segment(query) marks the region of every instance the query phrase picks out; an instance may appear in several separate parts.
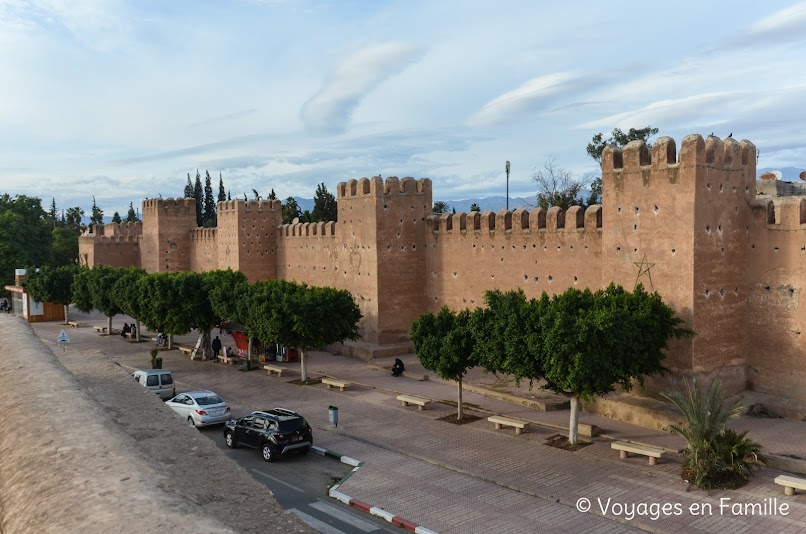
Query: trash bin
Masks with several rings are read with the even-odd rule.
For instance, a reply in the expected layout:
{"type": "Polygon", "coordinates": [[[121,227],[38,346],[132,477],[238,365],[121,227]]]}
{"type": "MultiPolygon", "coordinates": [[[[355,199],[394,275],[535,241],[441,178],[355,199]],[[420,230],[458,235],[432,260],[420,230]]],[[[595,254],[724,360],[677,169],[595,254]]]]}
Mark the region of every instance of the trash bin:
{"type": "Polygon", "coordinates": [[[247,371],[251,371],[252,369],[252,363],[251,359],[246,359],[244,362],[244,370],[247,371]]]}
{"type": "Polygon", "coordinates": [[[157,357],[155,360],[155,369],[162,369],[162,366],[163,360],[161,357],[157,357]]]}
{"type": "Polygon", "coordinates": [[[329,420],[333,425],[337,427],[338,425],[338,408],[335,406],[329,406],[328,410],[329,412],[329,420]]]}

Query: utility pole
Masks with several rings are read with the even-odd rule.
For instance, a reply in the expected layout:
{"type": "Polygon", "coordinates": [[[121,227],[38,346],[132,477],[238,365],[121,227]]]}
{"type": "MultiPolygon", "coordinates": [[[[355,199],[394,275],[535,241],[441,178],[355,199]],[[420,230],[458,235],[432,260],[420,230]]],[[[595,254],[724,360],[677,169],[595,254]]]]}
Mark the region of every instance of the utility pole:
{"type": "Polygon", "coordinates": [[[510,167],[510,163],[507,159],[505,166],[506,174],[506,209],[508,212],[509,208],[509,187],[508,185],[509,181],[510,167]]]}

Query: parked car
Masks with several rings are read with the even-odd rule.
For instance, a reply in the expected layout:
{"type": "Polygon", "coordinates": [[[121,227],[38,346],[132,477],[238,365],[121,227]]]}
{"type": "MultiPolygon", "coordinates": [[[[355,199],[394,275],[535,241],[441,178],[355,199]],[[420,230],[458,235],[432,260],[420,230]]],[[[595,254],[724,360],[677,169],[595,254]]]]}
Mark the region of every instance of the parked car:
{"type": "Polygon", "coordinates": [[[137,370],[132,373],[132,377],[136,380],[143,386],[150,390],[164,400],[170,399],[176,396],[176,392],[174,382],[170,371],[161,369],[152,369],[148,370],[137,370]]]}
{"type": "Polygon", "coordinates": [[[290,452],[299,452],[304,454],[310,451],[313,443],[311,427],[302,416],[293,411],[281,408],[275,408],[270,410],[256,411],[245,417],[225,423],[224,434],[227,446],[233,448],[242,445],[260,449],[264,460],[270,463],[278,455],[290,452]]]}
{"type": "Polygon", "coordinates": [[[166,405],[188,421],[189,426],[198,427],[224,423],[231,419],[231,407],[215,393],[207,390],[182,393],[167,401],[166,405]]]}

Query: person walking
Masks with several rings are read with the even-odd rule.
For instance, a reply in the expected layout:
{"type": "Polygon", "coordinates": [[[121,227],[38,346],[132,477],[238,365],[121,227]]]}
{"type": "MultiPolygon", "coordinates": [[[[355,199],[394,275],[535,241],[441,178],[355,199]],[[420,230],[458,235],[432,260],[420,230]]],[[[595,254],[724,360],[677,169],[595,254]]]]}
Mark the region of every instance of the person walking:
{"type": "Polygon", "coordinates": [[[222,346],[222,344],[218,336],[216,336],[214,340],[212,342],[212,348],[214,355],[215,358],[217,359],[221,350],[222,346]]]}

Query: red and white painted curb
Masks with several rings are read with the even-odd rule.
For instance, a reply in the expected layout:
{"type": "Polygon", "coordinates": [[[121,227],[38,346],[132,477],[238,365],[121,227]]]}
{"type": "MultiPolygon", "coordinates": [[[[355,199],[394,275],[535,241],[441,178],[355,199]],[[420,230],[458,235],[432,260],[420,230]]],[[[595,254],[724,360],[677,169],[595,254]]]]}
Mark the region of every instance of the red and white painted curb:
{"type": "Polygon", "coordinates": [[[332,458],[349,465],[354,466],[350,473],[329,489],[329,496],[346,504],[357,508],[372,515],[379,517],[397,526],[416,533],[417,534],[439,534],[434,531],[414,523],[408,520],[395,515],[383,509],[352,498],[337,489],[351,476],[359,470],[363,463],[362,462],[313,445],[312,450],[318,454],[332,458]]]}

